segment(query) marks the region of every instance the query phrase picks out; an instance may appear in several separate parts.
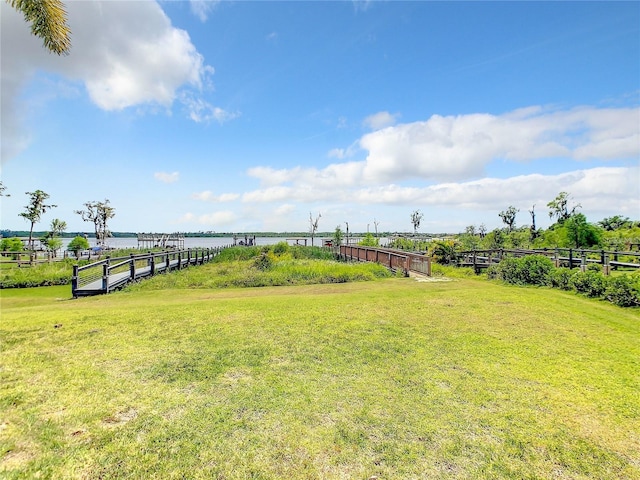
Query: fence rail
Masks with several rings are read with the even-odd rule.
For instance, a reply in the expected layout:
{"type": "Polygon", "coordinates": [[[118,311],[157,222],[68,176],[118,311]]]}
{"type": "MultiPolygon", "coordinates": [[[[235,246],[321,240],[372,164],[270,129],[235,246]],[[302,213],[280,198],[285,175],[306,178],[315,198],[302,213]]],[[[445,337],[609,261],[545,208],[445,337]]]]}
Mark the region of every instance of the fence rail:
{"type": "Polygon", "coordinates": [[[340,245],[340,258],[346,260],[353,260],[379,263],[393,271],[401,271],[408,276],[410,271],[417,272],[427,276],[431,276],[431,259],[424,255],[407,252],[402,252],[395,250],[383,248],[369,247],[350,245],[340,245]]]}
{"type": "Polygon", "coordinates": [[[108,293],[122,287],[127,284],[157,274],[181,269],[193,265],[201,265],[210,261],[226,247],[216,247],[214,248],[201,248],[132,254],[127,257],[108,258],[83,266],[75,265],[73,269],[72,284],[72,293],[74,297],[95,295],[108,293]]]}
{"type": "Polygon", "coordinates": [[[625,268],[640,268],[640,252],[630,252],[565,248],[557,248],[553,249],[536,249],[532,250],[510,249],[499,249],[475,250],[459,252],[457,256],[457,266],[471,266],[477,271],[499,262],[505,257],[521,257],[529,255],[544,255],[553,260],[556,267],[580,268],[584,270],[590,264],[596,264],[601,265],[605,274],[609,274],[612,269],[625,268]]]}

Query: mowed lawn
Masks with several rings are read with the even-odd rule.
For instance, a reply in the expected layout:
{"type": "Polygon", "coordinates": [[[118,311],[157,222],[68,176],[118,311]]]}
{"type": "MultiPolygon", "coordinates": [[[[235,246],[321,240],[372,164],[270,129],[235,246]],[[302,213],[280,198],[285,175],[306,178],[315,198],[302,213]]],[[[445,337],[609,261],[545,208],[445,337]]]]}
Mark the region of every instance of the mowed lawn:
{"type": "Polygon", "coordinates": [[[0,351],[0,478],[266,479],[502,479],[640,479],[640,312],[550,289],[507,287],[476,279],[430,282],[395,279],[332,285],[216,290],[203,289],[126,292],[71,301],[69,287],[1,291],[0,351]]]}

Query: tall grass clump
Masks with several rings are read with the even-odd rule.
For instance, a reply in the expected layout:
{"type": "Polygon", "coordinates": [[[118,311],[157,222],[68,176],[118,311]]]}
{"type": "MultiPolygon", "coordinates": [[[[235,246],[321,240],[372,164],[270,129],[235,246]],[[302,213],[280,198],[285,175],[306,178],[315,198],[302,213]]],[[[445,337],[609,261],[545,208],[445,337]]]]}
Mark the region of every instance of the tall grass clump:
{"type": "Polygon", "coordinates": [[[72,268],[77,262],[72,259],[65,259],[48,263],[41,263],[36,265],[21,267],[13,266],[9,268],[3,266],[0,270],[0,288],[4,289],[9,288],[24,288],[57,285],[65,285],[70,284],[72,275],[72,268]]]}
{"type": "Polygon", "coordinates": [[[359,281],[367,281],[391,277],[391,272],[380,264],[366,263],[347,263],[335,261],[333,251],[316,247],[290,246],[282,242],[276,245],[259,247],[233,247],[222,251],[211,263],[195,268],[191,268],[165,275],[160,275],[128,287],[128,291],[180,288],[235,288],[336,283],[359,281]]]}

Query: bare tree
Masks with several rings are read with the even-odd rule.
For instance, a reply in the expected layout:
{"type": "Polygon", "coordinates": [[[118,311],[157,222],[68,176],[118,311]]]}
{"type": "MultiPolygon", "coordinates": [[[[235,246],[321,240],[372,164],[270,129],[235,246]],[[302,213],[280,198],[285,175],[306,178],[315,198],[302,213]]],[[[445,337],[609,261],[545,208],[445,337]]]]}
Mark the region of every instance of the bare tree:
{"type": "Polygon", "coordinates": [[[26,192],[26,194],[30,196],[30,202],[25,208],[25,212],[18,214],[30,222],[30,230],[28,244],[31,250],[33,247],[33,239],[32,241],[34,225],[40,221],[43,214],[49,209],[57,207],[57,205],[49,205],[44,203],[49,197],[50,195],[41,190],[37,190],[33,192],[26,192]]]}
{"type": "Polygon", "coordinates": [[[537,231],[535,219],[535,203],[529,211],[529,212],[531,216],[531,221],[532,221],[530,229],[530,236],[531,240],[534,240],[537,236],[537,231]]]}
{"type": "Polygon", "coordinates": [[[555,217],[558,222],[561,223],[568,219],[575,214],[577,209],[582,207],[579,203],[574,205],[570,210],[568,205],[571,198],[570,194],[566,192],[560,192],[555,199],[548,203],[547,206],[550,209],[549,216],[552,220],[555,217]]]}
{"type": "Polygon", "coordinates": [[[411,222],[413,226],[414,230],[414,234],[416,234],[419,227],[424,216],[422,212],[419,210],[415,210],[415,211],[411,213],[411,222]]]}
{"type": "Polygon", "coordinates": [[[310,223],[310,231],[312,242],[312,247],[314,244],[314,237],[316,232],[318,228],[318,224],[320,217],[321,219],[321,215],[319,212],[315,219],[314,219],[311,212],[310,213],[309,221],[310,223]]]}
{"type": "Polygon", "coordinates": [[[483,223],[482,222],[478,228],[478,232],[481,239],[484,239],[486,235],[487,231],[486,225],[483,223]]]}
{"type": "Polygon", "coordinates": [[[516,215],[519,210],[513,206],[509,206],[505,211],[501,211],[498,215],[507,226],[509,232],[511,232],[515,225],[516,215]]]}
{"type": "Polygon", "coordinates": [[[84,205],[87,210],[76,210],[74,213],[80,214],[84,221],[93,222],[96,240],[98,245],[104,245],[107,238],[112,235],[107,226],[107,221],[115,216],[115,208],[109,205],[110,201],[106,198],[104,202],[94,201],[86,202],[84,205]]]}

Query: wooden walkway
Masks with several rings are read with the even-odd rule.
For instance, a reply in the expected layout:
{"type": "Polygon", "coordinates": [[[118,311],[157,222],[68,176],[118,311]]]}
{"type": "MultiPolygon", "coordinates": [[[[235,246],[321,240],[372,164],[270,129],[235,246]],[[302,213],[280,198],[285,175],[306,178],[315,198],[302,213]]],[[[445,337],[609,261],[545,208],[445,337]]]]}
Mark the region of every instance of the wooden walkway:
{"type": "Polygon", "coordinates": [[[394,272],[401,271],[407,276],[412,272],[427,276],[431,276],[431,258],[422,254],[407,252],[384,248],[376,247],[369,247],[350,245],[340,245],[340,258],[344,260],[350,260],[374,262],[385,266],[394,272]]]}
{"type": "Polygon", "coordinates": [[[136,255],[132,253],[129,257],[109,258],[83,266],[73,266],[72,293],[73,297],[89,296],[109,293],[123,287],[128,284],[154,275],[184,268],[195,265],[201,265],[210,261],[226,247],[218,247],[214,248],[202,248],[160,252],[152,252],[136,255]]]}

